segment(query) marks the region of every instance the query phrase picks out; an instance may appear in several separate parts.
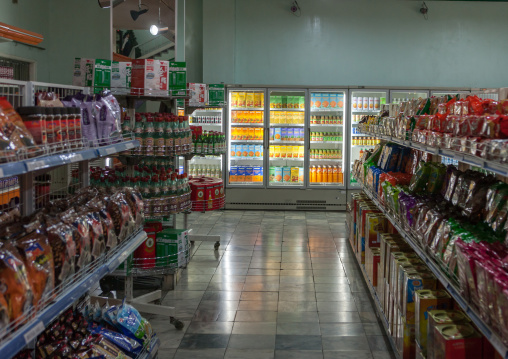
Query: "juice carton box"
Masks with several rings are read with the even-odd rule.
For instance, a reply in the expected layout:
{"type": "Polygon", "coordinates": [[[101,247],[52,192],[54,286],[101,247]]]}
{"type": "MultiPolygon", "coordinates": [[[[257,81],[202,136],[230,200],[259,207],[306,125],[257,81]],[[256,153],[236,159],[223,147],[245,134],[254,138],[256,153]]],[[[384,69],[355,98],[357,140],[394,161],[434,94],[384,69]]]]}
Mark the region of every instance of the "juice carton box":
{"type": "Polygon", "coordinates": [[[263,150],[262,149],[263,146],[261,145],[255,145],[255,150],[254,157],[258,157],[256,158],[262,157],[263,150]]]}
{"type": "Polygon", "coordinates": [[[275,167],[274,183],[275,182],[283,182],[283,171],[282,167],[275,167]]]}
{"type": "Polygon", "coordinates": [[[255,128],[255,133],[254,137],[256,137],[253,139],[259,140],[263,140],[263,128],[255,128]]]}
{"type": "Polygon", "coordinates": [[[249,166],[245,167],[245,182],[253,182],[253,177],[254,171],[253,167],[249,166]]]}
{"type": "Polygon", "coordinates": [[[261,96],[262,94],[258,92],[259,93],[254,93],[254,106],[255,108],[259,108],[263,105],[260,104],[262,103],[261,96]]]}
{"type": "Polygon", "coordinates": [[[245,178],[246,168],[245,166],[237,166],[237,182],[245,182],[245,178]]]}
{"type": "Polygon", "coordinates": [[[316,95],[315,93],[311,93],[311,109],[315,109],[316,95]]]}
{"type": "Polygon", "coordinates": [[[328,106],[332,109],[337,109],[338,107],[338,94],[334,93],[330,93],[329,96],[329,103],[331,104],[328,106]]]}
{"type": "Polygon", "coordinates": [[[115,92],[124,93],[130,93],[131,82],[132,68],[132,62],[121,62],[113,61],[111,71],[111,88],[115,88],[115,92]]]}
{"type": "Polygon", "coordinates": [[[160,81],[159,68],[158,60],[148,59],[136,59],[132,61],[132,71],[131,90],[131,94],[136,95],[141,95],[158,94],[158,89],[160,81]]]}
{"type": "Polygon", "coordinates": [[[274,141],[278,142],[282,140],[282,137],[281,128],[274,128],[274,141]]]}
{"type": "Polygon", "coordinates": [[[246,106],[246,93],[244,92],[238,92],[238,107],[241,108],[245,108],[246,106]]]}
{"type": "Polygon", "coordinates": [[[285,166],[282,168],[283,182],[291,182],[291,167],[285,166]]]}
{"type": "Polygon", "coordinates": [[[286,96],[280,96],[281,100],[281,108],[288,108],[287,103],[288,97],[286,96]]]}
{"type": "Polygon", "coordinates": [[[299,171],[298,167],[291,167],[291,182],[295,183],[299,182],[299,171]]]}
{"type": "Polygon", "coordinates": [[[248,128],[248,138],[246,139],[251,140],[255,140],[255,129],[253,128],[248,128]]]}
{"type": "Polygon", "coordinates": [[[243,148],[242,145],[235,145],[236,157],[240,158],[241,157],[242,157],[243,148]]]}
{"type": "Polygon", "coordinates": [[[302,183],[304,182],[304,167],[298,167],[299,173],[299,177],[298,181],[302,183]]]}
{"type": "Polygon", "coordinates": [[[275,167],[271,166],[269,169],[269,182],[274,182],[275,180],[275,167]]]}
{"type": "Polygon", "coordinates": [[[275,154],[275,148],[274,148],[275,146],[270,145],[269,148],[269,156],[270,158],[274,158],[275,154]]]}
{"type": "Polygon", "coordinates": [[[281,146],[273,146],[274,150],[274,156],[272,157],[277,158],[281,158],[281,146]]]}
{"type": "Polygon", "coordinates": [[[417,275],[407,275],[407,279],[404,279],[403,288],[404,288],[402,302],[403,307],[402,310],[407,316],[406,318],[408,323],[412,324],[416,324],[415,301],[415,291],[422,289],[430,289],[435,290],[437,281],[431,274],[425,273],[421,273],[417,275]]]}
{"type": "Polygon", "coordinates": [[[321,109],[322,107],[322,94],[320,93],[316,93],[315,96],[315,101],[314,106],[315,104],[315,109],[321,109]]]}
{"type": "Polygon", "coordinates": [[[279,123],[283,124],[287,124],[288,122],[286,112],[279,112],[279,123]]]}
{"type": "Polygon", "coordinates": [[[242,147],[242,157],[247,158],[249,155],[249,145],[247,144],[243,144],[242,147]]]}
{"type": "Polygon", "coordinates": [[[293,158],[299,158],[299,155],[300,147],[304,147],[302,146],[292,146],[292,154],[293,158]]]}
{"type": "Polygon", "coordinates": [[[256,145],[248,145],[248,157],[255,157],[256,149],[256,145]]]}
{"type": "Polygon", "coordinates": [[[284,141],[288,140],[288,129],[284,127],[284,128],[281,129],[281,140],[284,141]]]}
{"type": "Polygon", "coordinates": [[[232,183],[237,182],[237,166],[232,166],[230,167],[229,176],[229,182],[232,183]]]}
{"type": "Polygon", "coordinates": [[[453,301],[446,291],[442,290],[433,291],[431,290],[418,290],[415,294],[415,299],[416,339],[425,354],[427,351],[427,333],[429,312],[433,310],[441,310],[452,309],[453,301]]]}
{"type": "Polygon", "coordinates": [[[230,155],[232,157],[236,157],[236,146],[235,144],[231,144],[230,155]]]}
{"type": "Polygon", "coordinates": [[[330,107],[330,95],[327,93],[323,93],[321,94],[322,98],[321,107],[323,109],[329,109],[330,107]]]}
{"type": "Polygon", "coordinates": [[[304,158],[304,146],[298,146],[298,157],[300,158],[304,158]]]}
{"type": "Polygon", "coordinates": [[[280,146],[280,157],[283,158],[287,158],[287,146],[280,146]]]}
{"type": "Polygon", "coordinates": [[[287,128],[287,140],[290,141],[295,141],[294,132],[295,129],[293,128],[287,128]]]}
{"type": "Polygon", "coordinates": [[[385,216],[381,214],[369,214],[366,219],[366,224],[365,222],[366,227],[365,231],[366,235],[366,247],[379,247],[380,243],[378,240],[378,232],[385,232],[386,224],[387,220],[385,216]]]}
{"type": "Polygon", "coordinates": [[[238,104],[238,93],[236,92],[232,92],[231,95],[231,107],[234,108],[239,107],[238,104]]]}
{"type": "Polygon", "coordinates": [[[273,141],[274,139],[274,128],[270,128],[269,133],[269,140],[273,141]]]}
{"type": "Polygon", "coordinates": [[[250,93],[246,93],[246,107],[250,108],[254,107],[254,93],[248,92],[250,93]]]}
{"type": "Polygon", "coordinates": [[[253,182],[262,182],[261,166],[254,166],[253,169],[253,182]]]}
{"type": "Polygon", "coordinates": [[[305,98],[304,96],[300,96],[298,97],[299,109],[304,109],[305,107],[305,98]]]}
{"type": "Polygon", "coordinates": [[[246,127],[241,127],[243,128],[239,128],[240,140],[248,140],[249,133],[249,129],[246,127]]]}

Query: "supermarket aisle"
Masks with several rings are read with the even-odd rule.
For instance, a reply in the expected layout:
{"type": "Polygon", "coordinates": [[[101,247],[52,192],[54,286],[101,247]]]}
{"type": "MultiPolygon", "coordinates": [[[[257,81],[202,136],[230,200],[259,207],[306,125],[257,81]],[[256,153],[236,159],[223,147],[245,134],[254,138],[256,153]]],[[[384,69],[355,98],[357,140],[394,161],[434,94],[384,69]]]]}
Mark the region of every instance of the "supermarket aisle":
{"type": "Polygon", "coordinates": [[[163,303],[177,307],[176,317],[185,322],[185,329],[179,333],[163,318],[149,318],[162,341],[159,358],[254,358],[258,359],[271,358],[356,358],[392,358],[390,347],[376,318],[375,310],[371,305],[368,293],[346,238],[345,214],[317,212],[224,211],[192,215],[190,225],[203,234],[222,234],[222,243],[219,251],[214,253],[212,243],[196,243],[194,256],[177,287],[165,297],[163,303]]]}

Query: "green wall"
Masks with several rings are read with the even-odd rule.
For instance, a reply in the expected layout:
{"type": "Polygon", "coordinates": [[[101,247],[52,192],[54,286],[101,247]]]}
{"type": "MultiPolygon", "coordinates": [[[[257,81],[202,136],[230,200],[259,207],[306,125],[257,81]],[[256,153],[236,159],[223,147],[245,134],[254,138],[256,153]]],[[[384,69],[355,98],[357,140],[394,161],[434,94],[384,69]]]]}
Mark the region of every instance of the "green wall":
{"type": "Polygon", "coordinates": [[[203,56],[204,82],[211,83],[223,81],[233,84],[371,86],[494,87],[506,86],[506,78],[498,75],[504,67],[508,52],[506,44],[508,3],[490,2],[428,1],[429,13],[427,21],[418,11],[421,3],[417,1],[381,1],[365,0],[347,1],[325,0],[297,0],[303,12],[299,18],[289,12],[290,0],[204,0],[203,13],[203,56]]]}
{"type": "Polygon", "coordinates": [[[0,21],[42,34],[45,39],[39,46],[46,49],[42,50],[15,43],[6,43],[0,44],[0,54],[13,55],[37,62],[37,81],[65,84],[72,84],[73,62],[75,57],[101,58],[111,58],[110,47],[110,27],[109,10],[100,9],[96,1],[66,0],[20,0],[16,5],[9,0],[2,0],[0,4],[0,21]]]}
{"type": "Polygon", "coordinates": [[[185,7],[185,59],[187,63],[187,81],[191,83],[203,83],[203,0],[186,0],[185,7]]]}

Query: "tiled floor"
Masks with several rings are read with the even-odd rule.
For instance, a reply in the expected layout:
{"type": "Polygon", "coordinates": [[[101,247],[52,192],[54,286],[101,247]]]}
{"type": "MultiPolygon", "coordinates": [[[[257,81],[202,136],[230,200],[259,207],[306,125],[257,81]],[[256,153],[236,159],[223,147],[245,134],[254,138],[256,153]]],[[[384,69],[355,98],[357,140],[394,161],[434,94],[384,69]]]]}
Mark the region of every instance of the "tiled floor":
{"type": "Polygon", "coordinates": [[[179,332],[164,318],[149,317],[162,342],[158,358],[253,358],[257,359],[280,358],[334,358],[377,359],[393,357],[390,346],[377,319],[361,274],[346,240],[345,213],[250,211],[218,211],[191,215],[188,225],[200,234],[221,234],[221,245],[219,251],[213,252],[213,242],[196,243],[193,257],[175,290],[167,294],[162,303],[176,307],[176,317],[185,322],[185,328],[179,332]]]}

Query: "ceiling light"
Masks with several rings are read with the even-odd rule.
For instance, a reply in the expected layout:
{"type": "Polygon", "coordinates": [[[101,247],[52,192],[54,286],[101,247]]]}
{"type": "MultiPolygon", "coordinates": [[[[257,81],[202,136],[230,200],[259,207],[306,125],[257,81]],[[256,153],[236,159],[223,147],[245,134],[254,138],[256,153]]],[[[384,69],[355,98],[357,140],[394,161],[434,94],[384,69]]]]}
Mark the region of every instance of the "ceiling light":
{"type": "Polygon", "coordinates": [[[158,27],[158,25],[151,25],[150,28],[150,33],[155,36],[156,35],[165,33],[170,30],[169,29],[168,27],[159,27],[160,25],[160,23],[158,27]]]}
{"type": "Polygon", "coordinates": [[[141,0],[139,0],[138,11],[134,10],[131,10],[130,13],[131,16],[134,21],[136,21],[139,16],[146,13],[148,10],[148,6],[144,4],[141,3],[141,0]],[[146,7],[142,9],[142,6],[146,7]]]}

